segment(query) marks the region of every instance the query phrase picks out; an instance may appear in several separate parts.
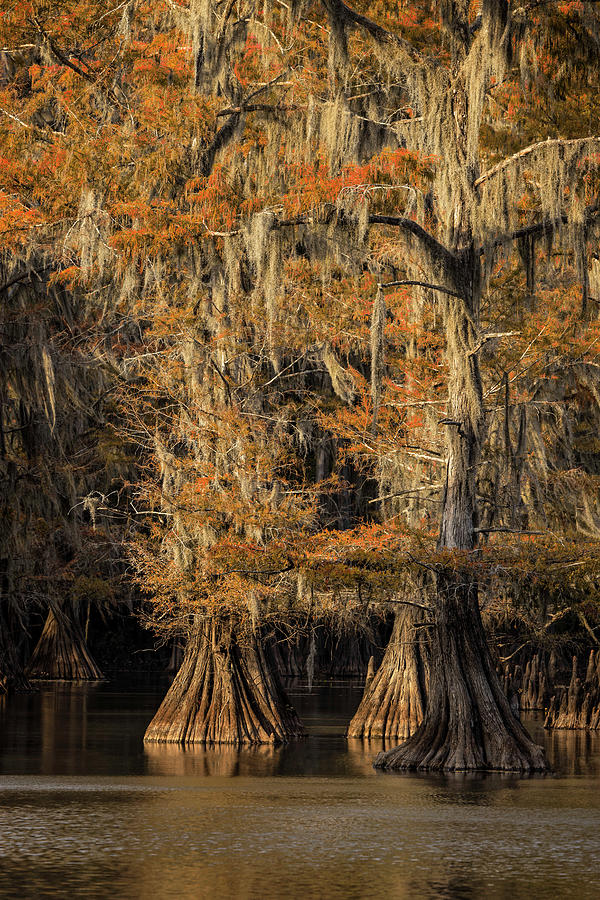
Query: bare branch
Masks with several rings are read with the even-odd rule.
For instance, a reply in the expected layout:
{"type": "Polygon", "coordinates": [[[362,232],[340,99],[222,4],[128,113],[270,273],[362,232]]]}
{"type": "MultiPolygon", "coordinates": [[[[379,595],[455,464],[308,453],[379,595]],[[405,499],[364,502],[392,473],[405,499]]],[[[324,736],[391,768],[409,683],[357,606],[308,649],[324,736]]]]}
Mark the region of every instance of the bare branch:
{"type": "Polygon", "coordinates": [[[447,294],[454,297],[461,298],[460,294],[446,287],[425,282],[412,280],[401,280],[384,283],[379,283],[378,286],[383,289],[399,286],[417,286],[447,294]]]}
{"type": "Polygon", "coordinates": [[[546,532],[539,531],[525,530],[507,527],[502,527],[478,527],[473,529],[475,533],[512,533],[522,535],[542,535],[546,532]]]}
{"type": "Polygon", "coordinates": [[[591,145],[597,144],[600,149],[600,137],[593,137],[580,138],[567,140],[563,139],[555,139],[538,142],[525,148],[500,162],[482,174],[474,183],[474,187],[478,187],[490,178],[504,170],[517,161],[542,149],[552,149],[558,146],[563,148],[568,147],[582,146],[588,143],[591,145]]]}
{"type": "Polygon", "coordinates": [[[387,215],[371,214],[369,217],[369,224],[379,224],[402,228],[418,239],[430,255],[440,260],[445,269],[454,270],[457,262],[457,257],[452,253],[431,234],[415,221],[406,217],[391,216],[387,215]]]}

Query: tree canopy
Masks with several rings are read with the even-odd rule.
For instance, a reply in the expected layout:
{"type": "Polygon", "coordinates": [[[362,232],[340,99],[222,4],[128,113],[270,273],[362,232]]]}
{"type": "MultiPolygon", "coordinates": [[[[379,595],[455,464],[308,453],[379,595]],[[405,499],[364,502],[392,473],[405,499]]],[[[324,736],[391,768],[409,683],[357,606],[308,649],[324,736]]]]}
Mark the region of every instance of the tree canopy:
{"type": "Polygon", "coordinates": [[[226,615],[250,626],[319,613],[352,618],[375,602],[415,602],[415,587],[449,569],[471,573],[487,603],[538,593],[560,603],[594,602],[598,573],[598,258],[600,124],[597,9],[593,3],[428,3],[265,2],[260,8],[243,0],[103,3],[71,0],[2,5],[0,212],[3,312],[0,379],[3,497],[8,525],[1,534],[6,599],[22,617],[32,600],[31,580],[56,578],[57,567],[69,567],[87,533],[105,546],[124,541],[138,584],[150,597],[149,618],[165,634],[189,630],[196,616],[226,615]]]}

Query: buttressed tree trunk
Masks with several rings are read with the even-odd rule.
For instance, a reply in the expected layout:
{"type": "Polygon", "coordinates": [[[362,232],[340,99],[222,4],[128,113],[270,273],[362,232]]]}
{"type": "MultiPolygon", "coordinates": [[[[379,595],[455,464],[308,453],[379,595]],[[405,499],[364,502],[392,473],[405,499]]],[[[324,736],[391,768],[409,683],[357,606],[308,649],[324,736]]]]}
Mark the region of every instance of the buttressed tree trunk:
{"type": "MultiPolygon", "coordinates": [[[[424,719],[417,731],[401,746],[378,755],[374,766],[385,768],[463,771],[486,770],[527,772],[547,769],[543,749],[535,745],[513,712],[502,690],[486,639],[479,609],[477,583],[469,573],[448,569],[437,573],[437,589],[433,597],[434,623],[431,629],[431,652],[429,690],[424,719]]],[[[479,301],[479,262],[475,253],[464,253],[465,270],[472,273],[468,283],[462,285],[464,295],[447,301],[445,318],[449,380],[448,416],[444,421],[447,431],[447,468],[439,543],[440,550],[474,551],[477,536],[476,475],[483,432],[483,400],[477,348],[479,344],[476,326],[479,301]]]]}
{"type": "Polygon", "coordinates": [[[381,664],[374,676],[366,685],[362,701],[348,728],[347,735],[352,738],[384,738],[392,740],[404,740],[414,733],[423,720],[425,707],[428,676],[429,656],[426,633],[428,629],[420,627],[424,618],[423,611],[413,606],[402,606],[396,615],[393,630],[381,664]]]}
{"type": "Polygon", "coordinates": [[[488,646],[479,610],[476,583],[448,575],[440,575],[436,600],[435,626],[429,629],[432,637],[429,688],[424,719],[419,729],[401,746],[380,754],[375,761],[376,767],[387,768],[461,771],[478,770],[527,772],[544,770],[546,765],[542,748],[535,745],[514,713],[501,687],[488,646]]]}
{"type": "Polygon", "coordinates": [[[62,610],[50,608],[43,630],[26,669],[27,675],[33,679],[83,680],[102,680],[104,676],[89,652],[82,629],[76,621],[62,610]]]}
{"type": "Polygon", "coordinates": [[[144,736],[145,742],[248,744],[281,743],[306,734],[283,689],[272,661],[268,642],[262,642],[258,633],[237,637],[232,624],[213,619],[206,619],[189,639],[182,665],[144,736]]]}

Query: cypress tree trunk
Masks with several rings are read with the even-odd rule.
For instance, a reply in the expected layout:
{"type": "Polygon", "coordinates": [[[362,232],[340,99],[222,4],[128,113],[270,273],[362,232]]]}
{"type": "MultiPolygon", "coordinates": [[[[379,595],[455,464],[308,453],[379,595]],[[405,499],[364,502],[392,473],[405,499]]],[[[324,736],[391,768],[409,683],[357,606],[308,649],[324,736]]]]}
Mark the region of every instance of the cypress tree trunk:
{"type": "Polygon", "coordinates": [[[535,745],[514,713],[501,687],[488,646],[478,606],[476,585],[458,577],[440,576],[436,601],[436,625],[430,630],[432,635],[429,688],[424,719],[419,729],[401,746],[378,755],[374,766],[384,768],[463,771],[487,770],[527,772],[547,769],[542,748],[535,745]]]}
{"type": "Polygon", "coordinates": [[[251,744],[280,743],[305,734],[303,726],[285,694],[272,661],[269,646],[255,633],[238,639],[232,624],[213,619],[204,621],[189,639],[182,665],[144,736],[145,742],[251,744]]]}
{"type": "Polygon", "coordinates": [[[83,633],[78,623],[60,610],[50,608],[42,633],[26,668],[27,675],[33,679],[88,680],[102,680],[104,676],[89,652],[83,633]]]}
{"type": "Polygon", "coordinates": [[[424,620],[423,612],[416,607],[403,606],[396,615],[392,633],[380,667],[366,686],[362,701],[348,728],[347,736],[353,738],[387,738],[393,740],[403,740],[413,734],[423,719],[425,707],[429,660],[426,629],[417,627],[424,620]]]}
{"type": "MultiPolygon", "coordinates": [[[[472,770],[539,771],[547,768],[542,748],[534,744],[512,710],[502,690],[486,640],[477,599],[477,583],[466,567],[463,572],[453,568],[438,572],[434,604],[434,624],[430,631],[432,642],[429,691],[424,719],[417,731],[401,746],[378,755],[374,766],[384,768],[466,771],[472,770]]],[[[445,324],[449,370],[449,397],[447,418],[443,422],[447,429],[447,469],[438,548],[471,552],[475,549],[477,536],[476,477],[484,428],[483,399],[478,357],[478,338],[477,329],[480,289],[480,262],[475,248],[463,252],[462,298],[447,301],[445,324]]]]}

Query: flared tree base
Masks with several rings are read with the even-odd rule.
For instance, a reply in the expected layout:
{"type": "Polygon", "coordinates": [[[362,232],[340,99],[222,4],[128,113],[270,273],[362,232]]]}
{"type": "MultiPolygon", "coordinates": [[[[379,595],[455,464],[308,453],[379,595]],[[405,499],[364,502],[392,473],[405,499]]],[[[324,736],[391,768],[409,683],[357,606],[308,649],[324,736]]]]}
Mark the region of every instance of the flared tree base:
{"type": "Polygon", "coordinates": [[[435,626],[430,629],[432,636],[429,690],[424,720],[418,730],[400,746],[379,754],[373,763],[377,768],[407,770],[440,770],[457,772],[482,771],[519,772],[542,772],[548,769],[543,749],[534,743],[513,712],[500,684],[487,643],[479,611],[475,586],[456,581],[448,581],[438,589],[435,626]]]}
{"type": "Polygon", "coordinates": [[[428,671],[427,645],[423,637],[424,629],[420,627],[424,618],[422,610],[411,606],[403,606],[396,615],[393,630],[381,664],[371,681],[366,686],[362,701],[347,730],[347,736],[351,738],[384,738],[396,741],[405,739],[415,732],[424,717],[428,671]]]}
{"type": "Polygon", "coordinates": [[[148,727],[144,737],[144,742],[249,744],[282,743],[306,734],[281,685],[268,648],[255,633],[238,640],[229,625],[215,620],[205,622],[189,640],[182,665],[156,714],[148,727]]]}
{"type": "Polygon", "coordinates": [[[47,680],[66,680],[70,681],[87,680],[102,680],[104,676],[88,650],[83,633],[79,625],[60,611],[56,614],[51,608],[48,614],[44,628],[26,669],[27,676],[32,679],[47,680]]]}

